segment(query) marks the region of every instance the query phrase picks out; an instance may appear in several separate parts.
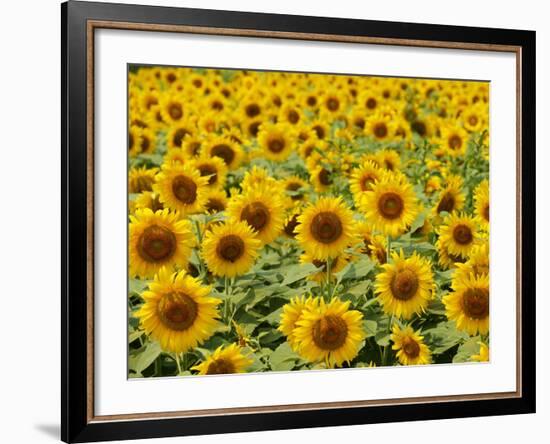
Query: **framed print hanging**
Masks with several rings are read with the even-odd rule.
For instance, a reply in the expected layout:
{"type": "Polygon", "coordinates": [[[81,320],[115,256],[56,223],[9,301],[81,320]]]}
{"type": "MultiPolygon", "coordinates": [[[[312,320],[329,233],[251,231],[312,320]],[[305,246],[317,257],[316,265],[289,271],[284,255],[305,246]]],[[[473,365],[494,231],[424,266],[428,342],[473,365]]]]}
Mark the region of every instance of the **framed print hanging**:
{"type": "Polygon", "coordinates": [[[524,31],[69,1],[62,5],[62,254],[62,440],[79,442],[535,412],[535,175],[535,33],[524,31]]]}

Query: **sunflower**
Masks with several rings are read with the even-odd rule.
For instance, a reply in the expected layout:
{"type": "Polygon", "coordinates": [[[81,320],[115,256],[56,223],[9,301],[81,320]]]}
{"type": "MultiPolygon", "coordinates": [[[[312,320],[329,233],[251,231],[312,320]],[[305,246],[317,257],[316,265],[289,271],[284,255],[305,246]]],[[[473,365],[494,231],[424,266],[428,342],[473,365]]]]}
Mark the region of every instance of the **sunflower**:
{"type": "Polygon", "coordinates": [[[211,188],[218,188],[224,186],[227,173],[227,166],[221,158],[215,157],[200,156],[190,161],[190,164],[199,171],[201,177],[207,177],[207,186],[211,188]]]}
{"type": "Polygon", "coordinates": [[[131,125],[128,131],[128,153],[130,157],[134,157],[138,155],[141,151],[141,138],[142,130],[139,126],[131,125]]]}
{"type": "Polygon", "coordinates": [[[259,253],[261,243],[257,238],[253,230],[245,222],[237,221],[229,221],[222,224],[214,225],[211,230],[207,231],[202,246],[202,256],[211,272],[217,276],[228,277],[229,278],[246,273],[252,266],[259,253]]]}
{"type": "Polygon", "coordinates": [[[477,276],[470,274],[454,281],[452,284],[452,291],[443,297],[442,300],[446,309],[446,315],[448,319],[455,322],[458,329],[466,332],[472,336],[479,334],[487,334],[489,331],[489,276],[485,274],[477,276]]]}
{"type": "Polygon", "coordinates": [[[441,132],[440,145],[442,146],[446,153],[453,157],[463,156],[466,154],[468,139],[468,134],[461,126],[448,124],[441,128],[441,132]]]}
{"type": "Polygon", "coordinates": [[[160,111],[163,121],[169,124],[177,124],[183,121],[187,115],[187,111],[184,107],[183,103],[184,99],[180,96],[172,95],[166,95],[161,97],[160,102],[160,111]]]}
{"type": "Polygon", "coordinates": [[[361,254],[366,254],[380,265],[387,263],[387,241],[385,236],[374,234],[372,231],[372,227],[366,222],[361,222],[358,226],[358,232],[363,241],[360,250],[361,254]]]}
{"type": "Polygon", "coordinates": [[[152,191],[153,185],[155,181],[155,177],[158,172],[158,168],[154,168],[148,169],[145,167],[138,167],[136,168],[130,168],[128,175],[128,192],[138,194],[147,191],[152,191]]]}
{"type": "Polygon", "coordinates": [[[145,191],[138,195],[138,196],[135,200],[135,208],[137,209],[144,208],[148,208],[155,212],[159,210],[163,210],[164,208],[163,204],[160,202],[158,194],[150,191],[145,191]]]}
{"type": "Polygon", "coordinates": [[[489,360],[489,346],[482,342],[478,342],[479,346],[480,346],[479,351],[478,353],[471,356],[470,358],[472,361],[483,362],[488,362],[489,360]]]}
{"type": "Polygon", "coordinates": [[[319,308],[319,298],[314,298],[310,296],[306,299],[305,296],[292,298],[288,303],[283,306],[281,314],[280,323],[278,329],[282,334],[286,336],[289,344],[294,351],[297,351],[299,345],[295,338],[294,333],[296,328],[296,324],[302,317],[303,313],[309,310],[313,310],[319,308]]]}
{"type": "Polygon", "coordinates": [[[369,160],[365,160],[361,166],[353,170],[352,171],[350,181],[350,188],[356,198],[364,192],[371,191],[374,183],[381,178],[381,172],[379,167],[373,162],[369,160]]]}
{"type": "Polygon", "coordinates": [[[240,164],[243,156],[243,152],[239,145],[233,141],[229,136],[211,136],[201,145],[201,147],[209,157],[218,157],[224,161],[228,169],[232,170],[237,168],[240,164]]]}
{"type": "Polygon", "coordinates": [[[303,120],[303,116],[302,112],[300,108],[291,103],[287,103],[283,106],[279,112],[277,121],[280,121],[294,126],[299,125],[301,120],[303,120]]]}
{"type": "Polygon", "coordinates": [[[179,220],[179,215],[166,209],[153,212],[150,208],[136,209],[134,216],[130,216],[129,235],[129,272],[132,277],[151,278],[161,266],[165,266],[169,270],[175,266],[182,268],[186,265],[191,254],[191,249],[194,244],[194,236],[189,222],[185,220],[179,220]]]}
{"type": "Polygon", "coordinates": [[[323,140],[327,139],[330,134],[330,127],[326,121],[319,119],[318,119],[311,123],[311,127],[315,132],[318,140],[323,140]]]}
{"type": "Polygon", "coordinates": [[[211,287],[201,285],[200,281],[188,275],[183,271],[172,274],[163,266],[149,285],[149,289],[141,294],[145,302],[136,313],[142,327],[154,340],[158,341],[163,350],[178,353],[185,352],[201,344],[213,335],[218,324],[218,312],[217,307],[222,301],[211,296],[211,287]]]}
{"type": "Polygon", "coordinates": [[[272,190],[278,189],[281,185],[272,177],[271,177],[266,169],[254,166],[252,168],[245,172],[244,177],[241,183],[241,187],[244,192],[262,187],[268,188],[272,190]]]}
{"type": "Polygon", "coordinates": [[[468,259],[463,263],[454,263],[457,269],[453,275],[453,282],[460,280],[472,274],[476,277],[489,274],[489,246],[488,242],[473,246],[468,259]]]}
{"type": "Polygon", "coordinates": [[[243,354],[242,349],[236,344],[231,344],[225,347],[221,345],[200,364],[191,367],[191,370],[198,371],[199,376],[200,375],[233,374],[234,373],[244,373],[249,366],[253,363],[252,359],[243,354]]]}
{"type": "Polygon", "coordinates": [[[466,259],[459,255],[455,255],[450,253],[447,248],[447,245],[442,242],[441,239],[438,239],[435,244],[436,249],[438,253],[438,262],[443,268],[448,269],[454,268],[460,263],[464,263],[466,259]]]}
{"type": "Polygon", "coordinates": [[[387,170],[392,171],[398,171],[401,163],[400,155],[394,150],[388,149],[378,151],[377,155],[379,159],[379,163],[387,170]]]}
{"type": "Polygon", "coordinates": [[[310,180],[315,190],[320,193],[328,191],[330,187],[334,182],[331,171],[323,166],[319,165],[312,168],[310,172],[310,180]]]}
{"type": "Polygon", "coordinates": [[[353,213],[346,205],[341,197],[322,197],[315,203],[308,206],[298,218],[299,225],[296,229],[297,234],[296,238],[307,253],[315,259],[320,260],[325,260],[336,257],[342,253],[346,247],[351,246],[357,240],[355,223],[353,217],[353,213]]]}
{"type": "Polygon", "coordinates": [[[487,109],[483,104],[479,104],[470,107],[463,111],[460,116],[464,127],[467,131],[472,132],[480,132],[483,128],[488,115],[487,109]]]}
{"type": "Polygon", "coordinates": [[[196,157],[200,156],[203,140],[200,136],[192,136],[188,135],[183,138],[182,144],[182,150],[188,158],[196,157]]]}
{"type": "Polygon", "coordinates": [[[463,214],[453,213],[447,217],[439,228],[439,238],[450,254],[467,259],[471,252],[473,247],[478,243],[478,234],[476,221],[473,217],[463,214]]]}
{"type": "Polygon", "coordinates": [[[221,212],[226,210],[228,203],[227,195],[223,189],[212,189],[207,192],[207,196],[205,206],[207,212],[212,213],[216,213],[221,212]]]}
{"type": "Polygon", "coordinates": [[[289,155],[293,150],[295,142],[295,137],[294,132],[289,124],[279,123],[277,124],[265,123],[261,125],[258,135],[258,142],[263,151],[265,158],[276,161],[285,161],[289,155]]]}
{"type": "Polygon", "coordinates": [[[349,309],[350,301],[343,302],[338,298],[334,298],[328,304],[321,300],[318,308],[304,311],[301,317],[296,323],[296,327],[294,331],[294,338],[298,345],[298,353],[310,362],[320,362],[324,361],[327,367],[333,368],[348,363],[356,357],[365,337],[362,324],[363,315],[358,311],[349,309]]]}
{"type": "Polygon", "coordinates": [[[476,188],[474,192],[475,209],[475,213],[482,227],[487,230],[489,229],[490,212],[489,199],[489,184],[488,180],[483,180],[476,188]]]}
{"type": "Polygon", "coordinates": [[[394,130],[392,122],[392,116],[385,113],[377,112],[369,117],[366,122],[364,130],[365,134],[372,137],[376,140],[382,142],[389,141],[393,136],[394,130]]]}
{"type": "Polygon", "coordinates": [[[268,244],[277,238],[282,231],[284,220],[284,211],[283,204],[278,195],[268,188],[260,186],[254,189],[249,189],[244,193],[232,198],[228,206],[228,214],[231,219],[238,221],[243,221],[249,225],[255,232],[259,240],[264,244],[268,244]]]}
{"type": "Polygon", "coordinates": [[[168,149],[164,157],[163,162],[166,164],[171,164],[173,163],[182,165],[186,163],[189,157],[183,149],[177,148],[171,148],[173,149],[168,149]]]}
{"type": "Polygon", "coordinates": [[[404,232],[415,220],[419,211],[416,196],[410,183],[400,175],[391,174],[386,174],[378,181],[373,184],[371,192],[364,194],[359,205],[360,209],[364,212],[366,217],[372,224],[375,229],[389,236],[396,236],[404,232]]]}
{"type": "Polygon", "coordinates": [[[382,265],[383,271],[376,276],[375,291],[385,313],[409,320],[415,314],[421,314],[432,298],[435,287],[433,277],[431,262],[415,253],[407,259],[401,249],[400,253],[393,252],[391,256],[392,262],[382,265]]]}
{"type": "Polygon", "coordinates": [[[298,202],[303,201],[305,197],[305,191],[308,186],[307,182],[297,176],[293,175],[286,178],[282,181],[282,186],[287,196],[288,205],[289,207],[294,205],[298,202]]]}
{"type": "Polygon", "coordinates": [[[306,161],[311,157],[320,157],[320,152],[324,152],[327,146],[326,142],[318,139],[316,135],[313,137],[311,137],[306,140],[299,146],[298,151],[301,157],[306,161]]]}
{"type": "Polygon", "coordinates": [[[192,214],[204,211],[208,178],[201,176],[199,171],[187,163],[183,165],[175,164],[164,165],[161,172],[157,175],[157,182],[152,189],[159,194],[159,199],[165,206],[178,211],[184,214],[192,214]]]}
{"type": "Polygon", "coordinates": [[[396,355],[399,361],[403,365],[416,365],[431,364],[431,353],[428,347],[423,341],[423,337],[420,333],[420,330],[415,332],[411,326],[407,326],[403,328],[398,328],[400,327],[394,324],[392,328],[391,341],[394,343],[392,349],[397,351],[396,355]]]}
{"type": "Polygon", "coordinates": [[[143,128],[141,131],[141,135],[138,147],[139,154],[150,154],[154,152],[156,148],[156,134],[151,129],[147,128],[143,128]]]}
{"type": "Polygon", "coordinates": [[[169,149],[182,148],[182,143],[187,136],[193,136],[196,130],[196,123],[194,120],[186,119],[185,121],[181,122],[174,126],[170,128],[167,134],[167,148],[169,149]]]}
{"type": "Polygon", "coordinates": [[[462,192],[463,182],[462,177],[455,175],[449,175],[446,180],[445,186],[439,194],[437,204],[434,208],[434,213],[437,214],[444,212],[450,213],[462,209],[465,199],[464,193],[462,192]]]}

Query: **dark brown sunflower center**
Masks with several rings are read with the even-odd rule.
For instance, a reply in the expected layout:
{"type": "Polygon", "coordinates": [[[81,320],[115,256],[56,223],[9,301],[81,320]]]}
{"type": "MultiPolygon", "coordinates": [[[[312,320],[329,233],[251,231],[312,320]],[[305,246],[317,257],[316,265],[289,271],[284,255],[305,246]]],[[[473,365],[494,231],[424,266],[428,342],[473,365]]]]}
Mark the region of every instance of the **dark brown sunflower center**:
{"type": "Polygon", "coordinates": [[[255,137],[256,137],[259,131],[259,128],[261,124],[261,122],[257,121],[253,122],[248,126],[248,128],[249,134],[255,137]]]}
{"type": "Polygon", "coordinates": [[[439,213],[444,211],[450,213],[453,211],[455,204],[455,199],[453,195],[451,193],[447,192],[441,198],[439,203],[437,207],[437,212],[439,213]]]}
{"type": "Polygon", "coordinates": [[[488,222],[490,220],[489,215],[490,217],[490,208],[488,204],[484,207],[483,212],[484,219],[485,218],[488,222]]]}
{"type": "Polygon", "coordinates": [[[245,109],[246,114],[250,119],[259,115],[261,111],[260,106],[257,104],[253,103],[248,105],[247,105],[245,109]]]}
{"type": "Polygon", "coordinates": [[[170,116],[173,120],[178,120],[182,118],[183,114],[183,108],[181,104],[175,102],[170,104],[168,108],[168,112],[170,116]]]}
{"type": "Polygon", "coordinates": [[[476,319],[483,319],[487,317],[489,313],[489,294],[488,290],[484,289],[476,288],[465,290],[463,297],[463,309],[466,315],[471,318],[476,319]]]}
{"type": "Polygon", "coordinates": [[[294,110],[290,110],[287,116],[290,123],[295,124],[299,122],[300,117],[297,111],[294,110]]]}
{"type": "Polygon", "coordinates": [[[362,129],[364,128],[366,123],[364,118],[360,117],[358,117],[354,119],[353,123],[356,128],[362,129]]]}
{"type": "Polygon", "coordinates": [[[206,374],[212,375],[217,374],[229,374],[237,372],[234,365],[229,359],[219,358],[210,363],[207,369],[206,374]]]}
{"type": "Polygon", "coordinates": [[[217,255],[223,259],[232,263],[239,259],[243,254],[245,249],[245,245],[243,240],[237,235],[230,234],[225,236],[220,239],[216,248],[217,255]]]}
{"type": "Polygon", "coordinates": [[[257,231],[261,231],[270,221],[270,213],[268,208],[261,202],[254,202],[249,204],[242,210],[241,215],[241,220],[245,221],[253,228],[257,231]]]}
{"type": "Polygon", "coordinates": [[[145,105],[147,110],[149,110],[152,106],[157,104],[158,102],[157,98],[153,97],[149,97],[146,99],[146,103],[145,105]]]}
{"type": "Polygon", "coordinates": [[[166,77],[167,82],[169,83],[173,83],[176,79],[176,75],[173,73],[168,73],[166,77]]]}
{"type": "Polygon", "coordinates": [[[397,271],[393,277],[390,285],[393,296],[397,299],[404,301],[411,299],[416,293],[418,289],[419,285],[418,277],[416,275],[413,271],[406,269],[397,271]]]}
{"type": "Polygon", "coordinates": [[[177,129],[173,136],[172,140],[175,147],[181,147],[182,142],[186,135],[189,135],[190,133],[189,131],[183,128],[178,128],[180,129],[177,129]]]}
{"type": "Polygon", "coordinates": [[[339,239],[343,233],[343,226],[340,217],[334,213],[330,212],[321,212],[313,217],[310,229],[311,235],[318,241],[322,243],[329,244],[339,239]]]}
{"type": "Polygon", "coordinates": [[[290,237],[295,237],[296,235],[295,229],[299,224],[297,217],[297,215],[293,215],[287,222],[284,227],[284,232],[290,237]]]}
{"type": "Polygon", "coordinates": [[[384,218],[392,220],[398,218],[402,213],[404,209],[404,202],[402,198],[397,193],[391,192],[386,192],[379,198],[378,203],[378,207],[379,211],[384,218]]]}
{"type": "Polygon", "coordinates": [[[471,230],[467,225],[459,224],[454,228],[453,233],[453,237],[455,241],[459,244],[464,245],[471,243],[473,239],[473,235],[471,230]]]}
{"type": "Polygon", "coordinates": [[[285,142],[284,139],[278,137],[276,138],[272,138],[268,143],[268,150],[274,153],[279,153],[284,150],[285,146],[285,142]]]}
{"type": "Polygon", "coordinates": [[[291,197],[292,200],[299,200],[303,197],[303,193],[297,193],[297,191],[301,190],[302,186],[300,183],[296,182],[291,182],[286,186],[286,190],[289,191],[293,192],[293,193],[291,197]]]}
{"type": "Polygon", "coordinates": [[[448,143],[449,147],[454,150],[460,149],[463,143],[461,137],[457,135],[453,135],[449,138],[448,143]]]}
{"type": "Polygon", "coordinates": [[[471,115],[468,120],[469,124],[473,126],[477,125],[478,121],[478,117],[474,115],[471,115]]]}
{"type": "Polygon", "coordinates": [[[212,197],[210,198],[209,198],[206,204],[206,208],[208,212],[213,213],[220,212],[225,210],[225,207],[222,201],[213,197],[212,197]]]}
{"type": "Polygon", "coordinates": [[[367,108],[372,110],[372,109],[376,108],[377,104],[377,103],[376,99],[371,97],[372,98],[368,98],[365,104],[367,108]]]}
{"type": "Polygon", "coordinates": [[[338,110],[340,105],[339,101],[338,99],[334,97],[329,97],[326,103],[327,108],[331,111],[333,112],[338,110]]]}
{"type": "Polygon", "coordinates": [[[212,147],[211,151],[211,155],[221,158],[227,164],[225,165],[230,165],[233,161],[235,157],[235,153],[233,149],[229,145],[225,144],[219,144],[212,147]]]}
{"type": "Polygon", "coordinates": [[[157,306],[157,313],[159,318],[164,325],[170,329],[178,331],[182,331],[186,330],[192,326],[198,314],[198,305],[191,297],[183,293],[171,293],[162,297],[157,306]]]}
{"type": "Polygon", "coordinates": [[[374,133],[375,137],[379,138],[383,138],[387,136],[388,132],[388,129],[386,124],[382,122],[377,124],[376,124],[374,128],[374,133]]]}
{"type": "Polygon", "coordinates": [[[151,225],[145,229],[139,238],[137,244],[137,249],[139,254],[142,259],[148,262],[158,262],[171,258],[175,252],[177,243],[175,235],[169,230],[167,228],[156,225],[151,225]]]}
{"type": "Polygon", "coordinates": [[[413,359],[418,357],[420,353],[420,347],[418,343],[414,340],[410,338],[406,338],[408,339],[404,340],[402,349],[407,356],[408,357],[413,359]]]}
{"type": "Polygon", "coordinates": [[[375,178],[373,176],[369,175],[364,175],[361,181],[361,190],[364,191],[368,191],[372,189],[372,185],[374,184],[375,180],[375,178]]]}
{"type": "Polygon", "coordinates": [[[325,315],[315,323],[312,334],[314,343],[320,348],[324,350],[335,350],[341,347],[345,343],[348,333],[348,328],[346,322],[341,317],[333,315],[325,315]]]}
{"type": "Polygon", "coordinates": [[[194,203],[197,197],[197,186],[195,182],[190,178],[182,175],[175,177],[172,182],[172,189],[173,193],[179,201],[185,204],[190,204],[194,203]]]}
{"type": "Polygon", "coordinates": [[[332,184],[332,179],[329,171],[324,168],[319,172],[319,173],[318,177],[321,184],[325,186],[328,186],[332,184]]]}
{"type": "Polygon", "coordinates": [[[142,136],[144,137],[141,140],[140,149],[142,153],[147,152],[151,144],[151,143],[150,139],[146,136],[142,136]]]}
{"type": "Polygon", "coordinates": [[[224,109],[224,107],[223,103],[217,100],[216,100],[211,103],[211,108],[215,110],[220,111],[224,109]]]}
{"type": "Polygon", "coordinates": [[[317,137],[322,140],[323,139],[325,138],[326,134],[325,129],[320,125],[315,125],[313,128],[313,129],[316,133],[317,137]]]}
{"type": "Polygon", "coordinates": [[[134,137],[132,133],[129,133],[128,142],[128,147],[130,151],[133,147],[135,142],[134,141],[134,137]]]}
{"type": "Polygon", "coordinates": [[[421,136],[425,136],[427,132],[427,128],[425,123],[421,121],[414,121],[411,125],[412,130],[421,136]]]}
{"type": "Polygon", "coordinates": [[[208,184],[211,185],[216,183],[217,179],[217,170],[214,165],[208,164],[202,164],[197,167],[202,177],[209,176],[208,180],[208,184]]]}

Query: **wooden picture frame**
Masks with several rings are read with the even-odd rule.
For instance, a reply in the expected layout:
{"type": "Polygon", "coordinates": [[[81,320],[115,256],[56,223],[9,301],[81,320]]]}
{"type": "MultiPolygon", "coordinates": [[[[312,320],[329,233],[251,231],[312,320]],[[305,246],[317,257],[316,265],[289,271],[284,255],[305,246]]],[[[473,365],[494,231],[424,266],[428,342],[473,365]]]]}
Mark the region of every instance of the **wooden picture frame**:
{"type": "Polygon", "coordinates": [[[267,14],[70,1],[62,4],[62,277],[62,441],[81,442],[328,426],[527,413],[535,413],[535,104],[535,32],[525,31],[267,14]],[[517,61],[517,137],[516,142],[517,178],[516,259],[517,285],[517,345],[517,390],[512,392],[357,401],[152,413],[143,412],[133,415],[95,416],[94,411],[94,92],[94,32],[99,29],[109,29],[267,38],[406,46],[416,48],[466,49],[480,51],[514,53],[517,61]]]}

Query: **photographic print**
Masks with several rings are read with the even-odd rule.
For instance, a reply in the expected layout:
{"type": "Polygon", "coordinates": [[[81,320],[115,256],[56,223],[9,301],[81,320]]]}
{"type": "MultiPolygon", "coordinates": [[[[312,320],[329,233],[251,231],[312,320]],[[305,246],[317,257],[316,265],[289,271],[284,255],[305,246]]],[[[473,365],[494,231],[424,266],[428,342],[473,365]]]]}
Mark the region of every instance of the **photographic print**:
{"type": "Polygon", "coordinates": [[[488,362],[489,358],[489,82],[163,66],[128,65],[128,378],[139,378],[399,366],[488,362]]]}

